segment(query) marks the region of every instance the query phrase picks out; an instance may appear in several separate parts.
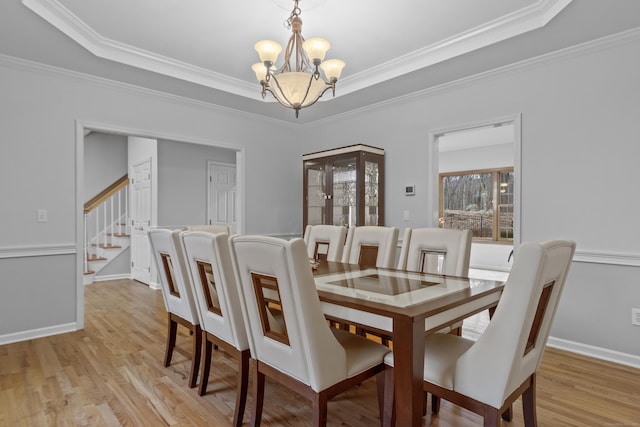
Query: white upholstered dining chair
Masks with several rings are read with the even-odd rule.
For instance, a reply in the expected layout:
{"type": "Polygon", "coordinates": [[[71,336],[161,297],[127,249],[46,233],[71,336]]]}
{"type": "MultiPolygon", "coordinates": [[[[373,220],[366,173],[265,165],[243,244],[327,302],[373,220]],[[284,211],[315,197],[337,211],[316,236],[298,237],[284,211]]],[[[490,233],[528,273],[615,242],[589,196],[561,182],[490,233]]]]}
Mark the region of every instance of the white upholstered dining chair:
{"type": "Polygon", "coordinates": [[[244,319],[248,326],[251,355],[252,394],[254,403],[251,426],[260,426],[264,396],[265,377],[275,380],[312,401],[313,413],[313,426],[325,426],[327,419],[327,403],[329,399],[372,376],[377,375],[379,380],[378,390],[381,391],[382,372],[384,368],[383,359],[389,350],[384,346],[345,331],[333,329],[328,326],[322,312],[305,245],[302,239],[285,240],[264,236],[233,236],[230,241],[237,282],[240,288],[244,319]],[[282,324],[275,327],[267,314],[274,305],[282,311],[282,324]]]}
{"type": "Polygon", "coordinates": [[[405,230],[397,269],[457,276],[468,277],[472,236],[471,230],[463,230],[436,228],[407,228],[405,230]]]}
{"type": "MultiPolygon", "coordinates": [[[[433,334],[425,338],[424,390],[432,394],[432,411],[439,411],[439,399],[443,398],[483,416],[485,426],[499,426],[501,416],[509,418],[511,404],[522,395],[524,419],[526,427],[536,426],[536,378],[557,306],[575,250],[575,242],[556,240],[540,243],[526,242],[521,245],[516,253],[512,270],[492,319],[485,331],[476,342],[450,334],[433,334]]],[[[384,359],[388,366],[385,387],[385,425],[392,425],[393,356],[389,355],[384,359]]]]}
{"type": "Polygon", "coordinates": [[[243,318],[228,245],[228,237],[226,233],[214,234],[206,232],[187,232],[181,233],[185,256],[196,301],[199,310],[204,344],[202,355],[201,380],[199,390],[201,396],[205,394],[210,370],[213,345],[220,347],[238,360],[238,377],[233,426],[239,427],[242,423],[248,388],[249,364],[249,348],[246,330],[243,318]]]}
{"type": "Polygon", "coordinates": [[[328,261],[340,262],[341,260],[347,233],[347,228],[343,226],[333,225],[307,225],[305,229],[304,239],[307,249],[308,257],[312,259],[325,259],[328,261]]]}
{"type": "Polygon", "coordinates": [[[393,268],[396,261],[396,250],[398,235],[398,227],[370,226],[360,226],[358,227],[350,227],[348,231],[342,259],[344,263],[367,265],[383,268],[393,268]]]}
{"type": "Polygon", "coordinates": [[[188,381],[190,388],[196,386],[200,362],[202,337],[199,317],[191,288],[188,284],[187,272],[181,248],[180,235],[180,230],[155,229],[148,231],[153,254],[156,264],[164,302],[168,317],[168,330],[164,364],[165,368],[170,365],[176,342],[177,324],[185,326],[192,335],[192,353],[191,368],[188,381]]]}
{"type": "MultiPolygon", "coordinates": [[[[407,228],[404,233],[400,256],[397,269],[428,273],[467,277],[469,273],[469,268],[472,237],[472,230],[463,230],[436,228],[407,228]]],[[[461,336],[462,320],[451,325],[438,332],[452,332],[461,336]]]]}

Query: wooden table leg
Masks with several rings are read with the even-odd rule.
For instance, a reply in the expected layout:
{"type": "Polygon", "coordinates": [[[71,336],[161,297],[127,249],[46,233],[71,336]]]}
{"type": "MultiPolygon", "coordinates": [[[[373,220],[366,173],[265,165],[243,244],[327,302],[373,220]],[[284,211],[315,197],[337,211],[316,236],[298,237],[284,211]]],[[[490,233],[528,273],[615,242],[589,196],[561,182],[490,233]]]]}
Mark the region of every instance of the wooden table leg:
{"type": "Polygon", "coordinates": [[[424,320],[417,321],[411,318],[395,318],[393,324],[394,378],[395,377],[394,387],[396,410],[396,426],[410,426],[417,427],[422,425],[423,396],[422,387],[424,368],[424,338],[425,332],[424,320]]]}

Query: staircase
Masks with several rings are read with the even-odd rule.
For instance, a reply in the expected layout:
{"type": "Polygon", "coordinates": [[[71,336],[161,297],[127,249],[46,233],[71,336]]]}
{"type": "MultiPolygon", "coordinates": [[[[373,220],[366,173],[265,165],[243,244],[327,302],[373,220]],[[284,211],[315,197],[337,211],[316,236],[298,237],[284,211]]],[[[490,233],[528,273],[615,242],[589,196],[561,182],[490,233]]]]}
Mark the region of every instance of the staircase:
{"type": "Polygon", "coordinates": [[[129,229],[127,225],[128,215],[128,175],[125,175],[87,202],[84,207],[84,281],[85,285],[93,283],[97,275],[119,255],[129,247],[130,243],[129,229]]]}

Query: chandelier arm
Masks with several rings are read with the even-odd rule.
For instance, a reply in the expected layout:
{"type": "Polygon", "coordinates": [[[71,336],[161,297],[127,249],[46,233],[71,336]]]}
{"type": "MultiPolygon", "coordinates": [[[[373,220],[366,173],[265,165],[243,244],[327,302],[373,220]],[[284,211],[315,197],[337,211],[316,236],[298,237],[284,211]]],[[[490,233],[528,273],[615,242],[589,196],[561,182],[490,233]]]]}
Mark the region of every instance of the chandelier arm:
{"type": "Polygon", "coordinates": [[[335,86],[331,83],[326,83],[327,86],[322,90],[314,101],[308,105],[306,107],[310,106],[316,103],[323,95],[326,92],[330,89],[333,89],[334,93],[334,97],[335,95],[335,86]]]}
{"type": "Polygon", "coordinates": [[[268,86],[268,81],[261,81],[262,90],[261,95],[263,99],[265,98],[266,94],[267,91],[271,92],[268,86]]]}
{"type": "MultiPolygon", "coordinates": [[[[276,78],[272,79],[274,80],[286,102],[283,102],[276,94],[268,85],[263,85],[263,91],[262,93],[264,98],[267,92],[271,93],[272,97],[281,105],[286,108],[290,108],[295,110],[295,115],[298,119],[300,109],[309,107],[313,105],[330,89],[332,89],[335,97],[335,80],[326,83],[326,86],[318,95],[312,102],[307,105],[301,105],[297,107],[293,105],[283,93],[280,88],[279,84],[276,78]]],[[[305,97],[306,100],[306,94],[305,97]]]]}
{"type": "Polygon", "coordinates": [[[295,42],[294,39],[295,35],[292,35],[289,40],[287,44],[285,51],[284,61],[283,65],[273,74],[279,74],[285,72],[289,72],[293,70],[291,70],[290,61],[290,57],[294,47],[295,42]]]}
{"type": "Polygon", "coordinates": [[[304,71],[307,67],[308,61],[304,52],[302,48],[302,44],[304,40],[300,33],[296,33],[296,71],[304,71]]]}
{"type": "Polygon", "coordinates": [[[296,71],[302,71],[302,67],[304,63],[301,59],[302,54],[301,49],[301,44],[300,37],[299,33],[295,33],[294,38],[295,36],[295,55],[296,71]]]}
{"type": "Polygon", "coordinates": [[[287,104],[281,101],[275,93],[270,87],[266,87],[268,88],[265,88],[265,95],[267,91],[268,92],[271,93],[271,94],[276,101],[280,103],[279,104],[287,108],[294,108],[289,104],[287,104]]]}

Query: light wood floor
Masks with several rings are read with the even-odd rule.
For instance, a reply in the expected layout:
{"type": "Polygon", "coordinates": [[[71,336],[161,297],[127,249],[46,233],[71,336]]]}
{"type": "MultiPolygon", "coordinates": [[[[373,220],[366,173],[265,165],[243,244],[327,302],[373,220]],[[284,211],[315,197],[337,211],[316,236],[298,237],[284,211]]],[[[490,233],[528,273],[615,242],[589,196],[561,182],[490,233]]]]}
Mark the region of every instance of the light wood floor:
{"type": "MultiPolygon", "coordinates": [[[[166,315],[160,292],[128,279],[98,283],[85,287],[85,330],[30,341],[0,346],[0,426],[226,426],[231,424],[235,399],[235,362],[221,351],[215,351],[207,395],[202,397],[187,386],[189,337],[183,330],[179,335],[177,352],[169,369],[162,366],[166,329],[166,315]]],[[[538,379],[538,413],[540,426],[640,426],[640,371],[626,367],[555,350],[547,349],[538,379]]],[[[374,381],[370,380],[333,400],[329,406],[329,426],[371,427],[378,424],[374,381]]],[[[312,409],[305,400],[268,381],[267,386],[263,422],[264,426],[308,426],[312,409]]],[[[467,426],[482,425],[479,417],[444,402],[438,416],[428,414],[424,419],[423,426],[467,426]]],[[[504,425],[523,426],[521,405],[517,402],[513,421],[504,425]]],[[[244,423],[249,424],[251,401],[250,397],[244,423]]]]}

